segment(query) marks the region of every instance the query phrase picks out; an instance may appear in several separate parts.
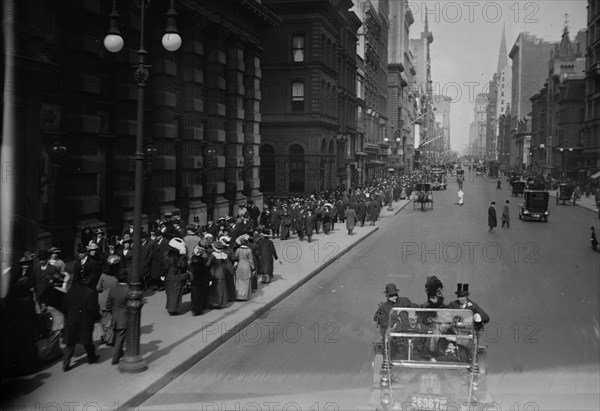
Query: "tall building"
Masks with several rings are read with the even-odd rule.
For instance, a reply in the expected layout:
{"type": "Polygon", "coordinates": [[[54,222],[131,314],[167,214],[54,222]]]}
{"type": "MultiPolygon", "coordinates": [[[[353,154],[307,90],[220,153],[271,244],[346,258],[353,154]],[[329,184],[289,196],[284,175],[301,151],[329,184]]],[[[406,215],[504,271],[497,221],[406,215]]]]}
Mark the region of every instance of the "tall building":
{"type": "MultiPolygon", "coordinates": [[[[586,85],[584,131],[583,166],[588,176],[595,175],[600,169],[600,30],[598,30],[600,23],[600,0],[588,0],[587,32],[586,69],[586,85]]],[[[600,182],[600,179],[595,182],[600,182]]]]}
{"type": "Polygon", "coordinates": [[[145,10],[145,47],[148,66],[137,72],[139,76],[148,75],[142,107],[143,122],[138,121],[139,90],[132,66],[137,66],[141,27],[140,8],[126,6],[128,2],[50,2],[35,0],[14,1],[15,29],[14,59],[17,76],[12,92],[18,102],[16,106],[17,131],[15,135],[15,176],[18,180],[16,202],[20,218],[15,223],[14,255],[26,249],[47,249],[50,244],[60,247],[66,259],[73,255],[85,227],[104,228],[109,236],[122,232],[133,215],[134,193],[143,189],[143,226],[147,231],[149,223],[169,212],[180,215],[184,223],[206,224],[207,217],[216,217],[237,211],[238,202],[252,197],[260,206],[263,197],[258,190],[258,149],[260,142],[261,41],[259,37],[261,31],[278,25],[281,20],[260,2],[236,2],[236,8],[222,7],[223,1],[176,2],[176,23],[182,38],[181,48],[174,52],[166,51],[161,44],[168,6],[165,2],[153,2],[145,10]],[[113,4],[121,18],[116,24],[123,34],[124,48],[112,54],[103,45],[113,4]],[[135,186],[134,174],[135,158],[144,156],[144,187],[135,186]],[[138,125],[143,126],[144,153],[135,154],[138,125]]]}
{"type": "Polygon", "coordinates": [[[369,181],[375,178],[384,177],[387,173],[386,167],[390,150],[390,143],[383,140],[387,138],[388,106],[388,91],[387,84],[388,35],[389,27],[388,16],[389,12],[388,0],[355,0],[355,8],[357,16],[362,24],[358,30],[358,54],[364,58],[364,92],[365,110],[363,119],[365,132],[363,149],[366,154],[365,165],[365,179],[369,181]]]}
{"type": "Polygon", "coordinates": [[[388,91],[389,95],[388,108],[389,125],[388,132],[392,152],[389,165],[397,173],[407,172],[411,169],[414,152],[414,129],[411,118],[415,118],[415,106],[414,77],[416,73],[412,54],[410,48],[409,38],[410,26],[415,22],[407,0],[391,1],[389,15],[390,27],[388,41],[388,91]]]}
{"type": "MultiPolygon", "coordinates": [[[[489,102],[494,105],[495,113],[494,112],[495,121],[490,121],[489,128],[495,128],[494,132],[488,129],[489,137],[488,144],[496,159],[501,162],[509,163],[509,156],[508,152],[502,149],[503,145],[499,140],[500,132],[500,127],[498,120],[502,114],[506,114],[511,98],[512,74],[511,68],[509,62],[506,41],[505,26],[503,26],[496,72],[493,77],[489,92],[490,96],[489,102]]],[[[490,115],[491,117],[493,108],[490,106],[490,115]]]]}
{"type": "Polygon", "coordinates": [[[496,118],[505,113],[506,113],[511,100],[512,70],[508,60],[508,54],[506,44],[506,40],[505,27],[503,26],[498,62],[496,73],[495,86],[497,90],[496,103],[496,118]]]}
{"type": "Polygon", "coordinates": [[[264,47],[262,58],[262,80],[261,129],[262,143],[260,148],[261,168],[261,191],[274,196],[286,196],[292,193],[303,193],[346,186],[355,168],[355,153],[360,143],[356,127],[357,119],[356,93],[357,85],[357,29],[362,23],[350,9],[353,5],[351,0],[338,1],[337,6],[328,0],[263,0],[263,4],[279,16],[283,21],[280,25],[264,31],[261,36],[264,47]]]}
{"type": "Polygon", "coordinates": [[[474,107],[473,136],[473,149],[474,155],[481,159],[487,157],[487,126],[488,93],[478,93],[475,99],[474,107]]]}
{"type": "Polygon", "coordinates": [[[531,111],[531,99],[542,87],[547,76],[546,64],[549,59],[554,43],[545,41],[527,32],[520,32],[509,54],[512,61],[511,111],[510,113],[512,134],[504,137],[510,138],[510,164],[519,167],[524,167],[528,161],[530,141],[531,140],[530,131],[523,129],[524,125],[530,124],[530,119],[525,119],[531,111]],[[519,130],[518,134],[515,130],[519,130]]]}
{"type": "Polygon", "coordinates": [[[560,41],[551,52],[547,72],[547,80],[542,89],[532,99],[532,117],[531,144],[528,165],[546,173],[550,173],[558,178],[571,178],[577,180],[584,180],[586,176],[578,176],[578,172],[583,168],[584,132],[582,125],[584,120],[585,74],[585,58],[583,54],[585,47],[585,31],[581,30],[573,41],[570,40],[568,27],[564,27],[560,41]]]}
{"type": "Polygon", "coordinates": [[[419,127],[415,139],[419,141],[418,150],[414,157],[421,157],[423,150],[429,151],[427,147],[433,139],[437,137],[435,134],[435,114],[434,110],[433,99],[430,46],[434,39],[433,34],[429,29],[428,16],[427,10],[425,10],[425,22],[424,29],[421,33],[419,39],[410,39],[410,46],[415,62],[415,90],[419,112],[413,121],[419,121],[419,127]]]}
{"type": "Polygon", "coordinates": [[[488,101],[486,109],[487,114],[486,117],[486,142],[487,160],[498,160],[499,156],[497,149],[498,126],[497,109],[498,101],[497,103],[498,95],[498,75],[496,72],[489,84],[488,101]]]}
{"type": "Polygon", "coordinates": [[[437,122],[439,122],[443,131],[443,138],[440,138],[439,143],[435,146],[442,152],[451,150],[450,137],[450,116],[451,112],[452,98],[446,96],[434,94],[432,97],[435,110],[435,117],[437,122]]]}

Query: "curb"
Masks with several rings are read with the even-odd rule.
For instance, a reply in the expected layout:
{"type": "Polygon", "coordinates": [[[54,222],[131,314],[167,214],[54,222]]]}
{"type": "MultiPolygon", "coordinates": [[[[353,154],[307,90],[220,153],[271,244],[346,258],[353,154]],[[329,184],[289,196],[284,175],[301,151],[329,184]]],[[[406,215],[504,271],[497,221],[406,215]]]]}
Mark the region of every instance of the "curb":
{"type": "MultiPolygon", "coordinates": [[[[198,362],[214,351],[221,345],[244,329],[261,316],[309,281],[331,264],[338,260],[363,240],[369,237],[374,233],[379,230],[379,226],[374,226],[374,228],[363,236],[354,241],[345,249],[305,276],[298,282],[275,297],[270,301],[252,313],[242,321],[236,324],[234,328],[229,331],[200,349],[197,353],[183,361],[157,380],[150,384],[147,388],[128,399],[120,409],[126,410],[135,409],[141,404],[154,395],[163,388],[198,362]]],[[[402,210],[408,203],[400,208],[398,212],[402,210]]]]}

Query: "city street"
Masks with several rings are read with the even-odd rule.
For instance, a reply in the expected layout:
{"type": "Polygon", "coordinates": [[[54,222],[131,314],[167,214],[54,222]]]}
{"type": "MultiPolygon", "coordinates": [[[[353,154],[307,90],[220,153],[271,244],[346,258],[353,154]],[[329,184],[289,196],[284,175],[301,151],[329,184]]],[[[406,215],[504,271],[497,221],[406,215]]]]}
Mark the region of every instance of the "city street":
{"type": "Polygon", "coordinates": [[[405,296],[418,303],[425,302],[424,284],[427,276],[435,273],[443,282],[446,301],[452,301],[457,282],[469,282],[472,300],[481,305],[492,318],[484,333],[489,355],[488,378],[495,409],[512,410],[578,410],[599,408],[599,369],[600,333],[598,316],[600,255],[589,248],[589,227],[599,223],[594,213],[578,207],[550,205],[549,223],[523,222],[518,219],[519,197],[511,197],[508,185],[498,191],[493,182],[478,177],[465,181],[465,206],[457,206],[456,184],[451,182],[447,191],[434,191],[434,208],[422,211],[409,206],[393,218],[386,219],[380,229],[233,338],[171,382],[138,408],[146,410],[181,409],[207,410],[288,409],[319,410],[368,409],[372,375],[372,343],[378,336],[373,316],[387,283],[394,282],[405,296]],[[490,201],[495,201],[499,221],[505,199],[511,200],[511,228],[498,227],[490,234],[487,229],[487,211],[490,201]]]}

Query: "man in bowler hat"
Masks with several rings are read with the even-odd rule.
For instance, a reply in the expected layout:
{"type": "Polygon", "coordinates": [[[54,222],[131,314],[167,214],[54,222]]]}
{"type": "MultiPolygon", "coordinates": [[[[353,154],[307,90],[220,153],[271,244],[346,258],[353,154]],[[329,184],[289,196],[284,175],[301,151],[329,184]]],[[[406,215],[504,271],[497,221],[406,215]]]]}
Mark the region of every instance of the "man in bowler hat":
{"type": "Polygon", "coordinates": [[[457,300],[453,301],[448,304],[448,308],[457,309],[467,309],[473,312],[473,317],[474,325],[476,330],[480,330],[483,328],[483,324],[488,323],[490,319],[488,314],[480,307],[474,302],[469,299],[470,292],[469,291],[469,285],[466,283],[457,283],[457,291],[455,292],[457,296],[457,300]]]}
{"type": "Polygon", "coordinates": [[[393,307],[418,307],[418,305],[411,302],[408,298],[399,296],[399,291],[395,284],[391,283],[386,285],[385,289],[386,301],[379,304],[379,305],[374,315],[374,320],[380,328],[380,332],[383,337],[389,325],[389,314],[393,307]]]}

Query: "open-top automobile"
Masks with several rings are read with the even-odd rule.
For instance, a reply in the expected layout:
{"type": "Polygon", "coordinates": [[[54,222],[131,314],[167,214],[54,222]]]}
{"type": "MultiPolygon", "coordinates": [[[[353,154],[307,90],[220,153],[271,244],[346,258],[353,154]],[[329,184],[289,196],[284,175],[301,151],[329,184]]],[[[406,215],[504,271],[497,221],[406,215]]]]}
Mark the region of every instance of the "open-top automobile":
{"type": "Polygon", "coordinates": [[[375,409],[390,410],[469,410],[483,408],[491,402],[486,383],[487,355],[486,348],[480,344],[480,331],[473,320],[474,314],[469,310],[449,309],[393,308],[390,312],[389,327],[385,332],[383,341],[374,343],[375,354],[373,364],[374,375],[371,402],[375,409]]]}

